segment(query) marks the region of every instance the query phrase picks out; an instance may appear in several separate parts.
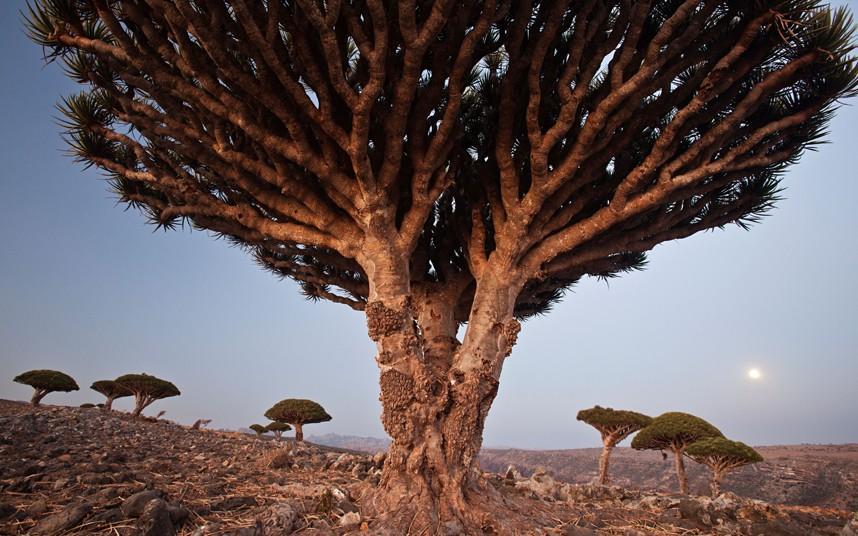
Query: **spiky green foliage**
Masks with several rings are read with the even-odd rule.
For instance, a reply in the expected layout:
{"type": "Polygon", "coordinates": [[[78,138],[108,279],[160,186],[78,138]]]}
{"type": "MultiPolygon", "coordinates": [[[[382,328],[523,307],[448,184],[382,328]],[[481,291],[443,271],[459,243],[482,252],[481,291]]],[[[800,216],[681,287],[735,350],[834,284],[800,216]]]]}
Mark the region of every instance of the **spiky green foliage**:
{"type": "Polygon", "coordinates": [[[43,390],[47,392],[66,392],[79,390],[79,386],[72,377],[62,372],[45,369],[33,370],[20,374],[13,379],[14,382],[24,384],[39,390],[43,390]]]}
{"type": "Polygon", "coordinates": [[[736,466],[764,461],[762,455],[754,449],[744,443],[727,439],[722,437],[712,437],[691,443],[685,450],[685,454],[699,463],[707,464],[707,460],[715,460],[716,463],[721,462],[736,466]]]}
{"type": "Polygon", "coordinates": [[[330,421],[332,418],[324,409],[321,405],[311,400],[303,399],[286,399],[279,402],[266,411],[264,415],[268,419],[294,425],[317,423],[330,421]]]}
{"type": "Polygon", "coordinates": [[[134,394],[143,394],[154,399],[159,399],[181,395],[179,390],[173,383],[144,373],[138,374],[128,374],[120,376],[114,380],[116,384],[134,394]]]}
{"type": "Polygon", "coordinates": [[[288,423],[275,421],[268,424],[265,428],[267,431],[276,432],[284,432],[292,430],[292,428],[288,423]]]}
{"type": "Polygon", "coordinates": [[[610,408],[604,408],[598,405],[592,408],[579,411],[577,415],[577,420],[584,422],[598,429],[624,428],[628,427],[640,429],[648,425],[652,422],[652,418],[643,414],[626,410],[617,410],[610,408]]]}
{"type": "Polygon", "coordinates": [[[124,397],[132,396],[133,394],[128,388],[118,383],[114,380],[100,380],[93,383],[90,388],[95,391],[109,398],[114,399],[124,397]]]}
{"type": "Polygon", "coordinates": [[[723,437],[722,433],[715,427],[703,419],[690,414],[679,412],[668,412],[654,418],[650,424],[638,432],[634,438],[631,445],[634,449],[643,450],[658,450],[683,448],[692,443],[706,438],[723,437]]]}
{"type": "MultiPolygon", "coordinates": [[[[499,248],[527,273],[514,312],[521,318],[543,313],[583,276],[611,277],[645,266],[645,253],[659,243],[734,223],[744,228],[760,219],[778,199],[784,170],[821,142],[837,103],[855,94],[857,74],[851,14],[816,0],[600,2],[460,2],[447,11],[419,3],[405,15],[392,2],[383,18],[365,3],[219,0],[204,3],[100,2],[93,0],[35,0],[26,8],[27,32],[70,77],[89,87],[60,104],[71,152],[78,160],[105,170],[120,201],[143,211],[153,224],[168,229],[188,223],[246,247],[266,270],[297,280],[308,299],[327,299],[362,310],[369,295],[368,275],[355,246],[366,236],[398,237],[410,261],[411,281],[439,283],[475,275],[477,262],[499,248]],[[391,205],[385,221],[367,216],[371,207],[391,205]]],[[[473,292],[464,292],[456,311],[469,311],[473,292]]]]}
{"type": "Polygon", "coordinates": [[[259,424],[253,424],[249,426],[250,430],[254,431],[257,435],[261,436],[269,431],[267,427],[263,425],[259,424]]]}

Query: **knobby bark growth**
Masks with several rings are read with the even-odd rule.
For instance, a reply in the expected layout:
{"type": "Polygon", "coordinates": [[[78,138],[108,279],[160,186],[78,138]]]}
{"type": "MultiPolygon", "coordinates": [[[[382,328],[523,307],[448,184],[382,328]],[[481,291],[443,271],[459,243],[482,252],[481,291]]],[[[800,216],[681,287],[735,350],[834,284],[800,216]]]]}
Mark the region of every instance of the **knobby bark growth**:
{"type": "Polygon", "coordinates": [[[247,248],[266,269],[297,281],[308,298],[329,300],[365,312],[370,337],[377,343],[384,425],[393,441],[376,502],[379,511],[419,508],[414,527],[480,523],[467,500],[486,415],[497,391],[502,365],[516,341],[520,319],[543,312],[583,275],[607,277],[644,266],[645,252],[662,242],[733,223],[746,226],[769,208],[776,197],[780,173],[821,137],[837,99],[854,93],[855,69],[850,50],[852,24],[845,11],[830,12],[811,0],[734,1],[672,0],[629,1],[386,0],[36,0],[27,19],[31,36],[88,89],[62,103],[74,155],[106,171],[120,199],[141,210],[158,226],[193,225],[247,248]],[[461,341],[455,335],[462,322],[468,326],[461,341]]]}

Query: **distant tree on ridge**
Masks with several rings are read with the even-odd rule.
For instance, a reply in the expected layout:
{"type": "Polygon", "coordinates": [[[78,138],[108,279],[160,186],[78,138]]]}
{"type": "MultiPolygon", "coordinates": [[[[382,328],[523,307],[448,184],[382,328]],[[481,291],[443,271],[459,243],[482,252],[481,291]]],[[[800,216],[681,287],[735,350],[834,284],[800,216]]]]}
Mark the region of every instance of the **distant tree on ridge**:
{"type": "Polygon", "coordinates": [[[306,424],[330,421],[332,418],[324,409],[321,405],[313,401],[305,399],[284,399],[265,412],[264,416],[270,420],[283,422],[291,424],[295,429],[295,439],[299,442],[303,441],[303,435],[302,426],[306,424]]]}
{"type": "Polygon", "coordinates": [[[268,430],[265,425],[257,424],[253,424],[249,426],[249,429],[253,431],[257,434],[258,437],[262,437],[264,434],[268,432],[268,430]]]}
{"type": "Polygon", "coordinates": [[[130,391],[135,396],[135,405],[132,415],[139,416],[145,408],[157,400],[170,397],[177,396],[181,394],[177,387],[171,382],[143,373],[139,374],[129,374],[121,376],[116,379],[116,383],[130,391]]]}
{"type": "Polygon", "coordinates": [[[600,432],[603,444],[603,448],[599,462],[599,484],[604,485],[608,484],[608,472],[610,455],[614,447],[630,435],[640,430],[651,423],[653,419],[640,413],[624,410],[615,410],[611,408],[604,408],[598,405],[593,408],[579,411],[577,419],[595,428],[600,432]]]}
{"type": "Polygon", "coordinates": [[[111,410],[113,401],[118,398],[127,397],[133,394],[130,390],[113,380],[101,380],[93,383],[90,388],[98,392],[106,397],[106,400],[103,405],[103,408],[107,410],[111,410]]]}
{"type": "Polygon", "coordinates": [[[282,433],[293,429],[290,425],[284,422],[277,421],[273,421],[265,427],[267,431],[271,431],[277,439],[282,439],[282,433]]]}
{"type": "Polygon", "coordinates": [[[703,439],[715,437],[723,437],[722,433],[715,427],[703,419],[690,414],[678,412],[668,412],[657,417],[647,426],[638,432],[632,442],[632,448],[639,450],[668,450],[673,452],[676,473],[681,493],[688,494],[688,484],[683,457],[685,450],[690,444],[703,439]]]}
{"type": "Polygon", "coordinates": [[[708,466],[712,473],[711,488],[712,496],[717,497],[721,492],[721,482],[724,474],[737,468],[754,463],[763,462],[763,457],[754,449],[742,442],[734,441],[721,437],[712,437],[695,442],[688,446],[685,452],[687,456],[698,463],[708,466]]]}
{"type": "Polygon", "coordinates": [[[78,385],[72,377],[62,372],[45,369],[38,369],[25,372],[17,376],[12,381],[23,384],[34,388],[34,392],[30,402],[34,406],[39,406],[40,402],[48,393],[55,392],[67,392],[79,390],[78,385]]]}

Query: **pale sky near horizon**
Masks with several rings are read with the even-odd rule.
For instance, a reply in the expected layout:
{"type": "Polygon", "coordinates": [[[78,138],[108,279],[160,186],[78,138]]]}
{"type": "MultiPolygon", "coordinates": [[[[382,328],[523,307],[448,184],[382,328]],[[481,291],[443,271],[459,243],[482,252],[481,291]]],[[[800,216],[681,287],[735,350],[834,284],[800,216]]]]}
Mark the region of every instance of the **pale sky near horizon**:
{"type": "MultiPolygon", "coordinates": [[[[59,368],[77,378],[81,392],[49,394],[44,403],[77,405],[102,398],[87,387],[94,381],[130,372],[148,372],[175,382],[183,396],[154,403],[149,412],[167,411],[166,417],[185,423],[211,417],[213,427],[235,428],[263,421],[262,413],[281,397],[313,398],[324,405],[334,421],[306,427],[305,434],[337,433],[382,437],[377,371],[362,315],[336,304],[306,302],[291,284],[260,270],[245,253],[201,232],[155,232],[136,211],[122,211],[95,170],[84,171],[63,153],[54,103],[76,89],[56,65],[43,66],[41,50],[24,37],[18,14],[24,1],[0,2],[0,95],[5,106],[0,134],[0,225],[4,238],[0,254],[0,398],[27,400],[31,389],[10,381],[17,373],[34,368],[59,368]]],[[[784,199],[770,216],[747,233],[735,226],[656,247],[647,269],[609,282],[583,281],[551,314],[524,323],[519,342],[504,368],[499,393],[487,421],[484,445],[530,448],[571,448],[601,445],[597,432],[575,420],[576,410],[598,404],[646,412],[689,411],[707,419],[731,437],[752,444],[858,442],[858,184],[856,177],[857,98],[842,108],[830,127],[829,144],[809,154],[786,175],[784,199]],[[756,366],[762,378],[751,381],[746,372],[756,366]]],[[[129,408],[127,398],[116,405],[129,408]]]]}

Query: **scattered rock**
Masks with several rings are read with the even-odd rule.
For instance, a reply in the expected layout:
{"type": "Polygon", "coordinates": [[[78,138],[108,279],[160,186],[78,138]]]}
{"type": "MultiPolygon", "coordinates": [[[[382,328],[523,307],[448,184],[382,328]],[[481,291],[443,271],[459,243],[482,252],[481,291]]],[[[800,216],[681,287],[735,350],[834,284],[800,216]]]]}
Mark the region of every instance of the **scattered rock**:
{"type": "Polygon", "coordinates": [[[590,528],[579,526],[566,526],[563,531],[563,536],[596,536],[597,534],[595,530],[590,528]]]}
{"type": "Polygon", "coordinates": [[[27,509],[27,514],[31,519],[36,519],[43,515],[48,509],[47,502],[43,499],[39,499],[31,504],[27,509]]]}
{"type": "Polygon", "coordinates": [[[845,525],[840,534],[840,536],[858,536],[858,511],[853,516],[851,520],[845,525]]]}
{"type": "Polygon", "coordinates": [[[160,499],[164,496],[162,492],[158,490],[146,490],[134,494],[125,499],[121,505],[121,510],[126,518],[135,518],[141,515],[148,502],[149,502],[155,499],[160,499]]]}
{"type": "Polygon", "coordinates": [[[95,522],[109,524],[115,523],[122,520],[125,517],[120,508],[116,507],[103,510],[93,515],[90,519],[90,521],[95,522]]]}
{"type": "Polygon", "coordinates": [[[256,498],[248,496],[235,496],[216,503],[211,506],[212,511],[229,511],[249,507],[257,507],[257,502],[256,498]]]}
{"type": "Polygon", "coordinates": [[[339,521],[339,525],[343,527],[353,527],[359,525],[361,522],[361,515],[357,512],[347,512],[341,517],[339,521]]]}
{"type": "Polygon", "coordinates": [[[10,504],[6,503],[0,503],[0,519],[4,519],[12,516],[17,513],[18,509],[14,506],[10,504]]]}
{"type": "Polygon", "coordinates": [[[82,502],[80,503],[73,503],[61,511],[57,513],[44,518],[31,530],[30,534],[37,535],[45,535],[54,534],[69,529],[78,525],[86,516],[91,510],[91,505],[87,503],[82,502]]]}
{"type": "Polygon", "coordinates": [[[173,536],[176,532],[172,522],[167,503],[163,499],[155,498],[147,502],[137,521],[137,527],[141,536],[173,536]]]}
{"type": "Polygon", "coordinates": [[[283,502],[284,503],[276,503],[266,508],[263,513],[259,516],[259,520],[265,529],[270,529],[273,534],[290,534],[298,517],[298,511],[291,504],[283,502]]]}
{"type": "MultiPolygon", "coordinates": [[[[0,490],[6,503],[0,503],[0,534],[109,533],[109,525],[124,525],[119,530],[123,536],[179,533],[198,536],[265,536],[296,533],[311,535],[359,533],[401,535],[377,526],[377,519],[364,519],[354,498],[371,496],[385,462],[385,454],[367,455],[305,444],[280,443],[230,432],[194,430],[162,420],[155,422],[129,418],[123,413],[50,406],[34,411],[25,405],[0,400],[0,490]],[[86,497],[85,501],[68,502],[71,497],[86,497]]],[[[486,494],[504,498],[516,523],[528,524],[511,528],[506,522],[507,511],[496,511],[489,520],[495,534],[553,534],[557,536],[592,536],[596,532],[611,532],[611,527],[658,527],[662,534],[841,536],[858,536],[858,523],[837,510],[785,508],[726,494],[716,498],[683,497],[604,486],[568,484],[542,467],[525,479],[507,460],[500,474],[483,473],[486,494]]],[[[452,522],[439,528],[443,534],[470,534],[464,527],[452,522]]]]}

